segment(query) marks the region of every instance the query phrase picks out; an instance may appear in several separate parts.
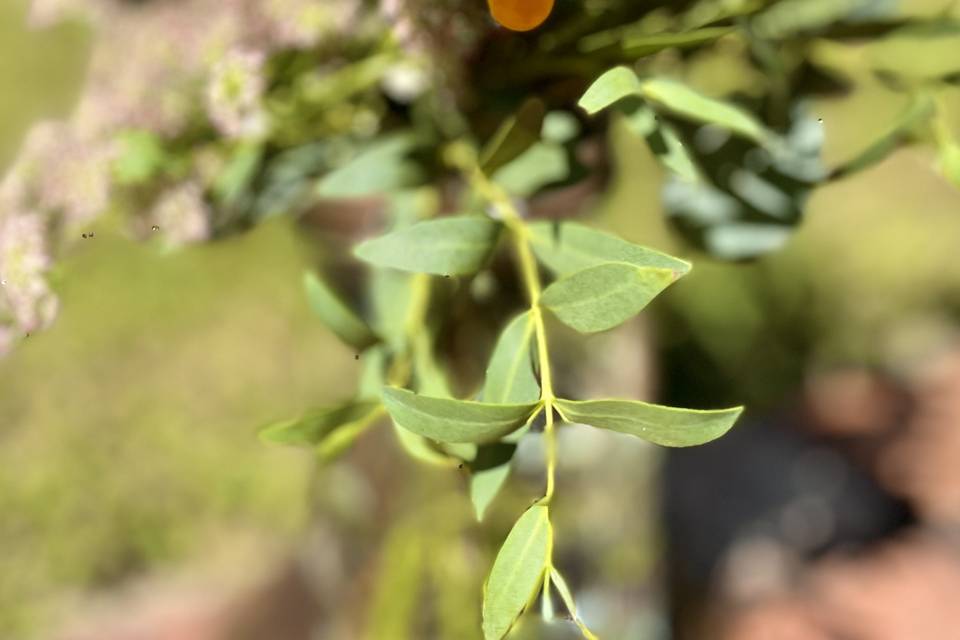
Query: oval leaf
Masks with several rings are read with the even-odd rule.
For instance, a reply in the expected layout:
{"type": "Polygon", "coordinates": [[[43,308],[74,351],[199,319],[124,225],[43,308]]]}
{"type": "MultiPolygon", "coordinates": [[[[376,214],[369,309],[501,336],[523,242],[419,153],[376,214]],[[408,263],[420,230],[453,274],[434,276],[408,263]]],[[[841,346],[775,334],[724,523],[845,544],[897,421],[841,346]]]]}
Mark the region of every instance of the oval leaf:
{"type": "Polygon", "coordinates": [[[668,269],[638,267],[628,263],[606,263],[585,269],[556,281],[543,292],[541,302],[565,324],[582,333],[592,333],[606,330],[618,326],[638,313],[661,292],[674,281],[674,272],[668,269]]]}
{"type": "Polygon", "coordinates": [[[380,409],[379,402],[359,402],[333,407],[316,409],[299,418],[274,423],[260,429],[258,434],[262,440],[269,443],[302,446],[316,446],[320,444],[335,431],[352,424],[365,422],[374,418],[380,409]]]}
{"type": "Polygon", "coordinates": [[[404,389],[389,387],[383,390],[383,401],[386,408],[398,425],[417,434],[439,442],[456,443],[480,443],[494,441],[520,428],[540,406],[536,403],[524,404],[491,404],[443,398],[435,398],[419,395],[404,389]]]}
{"type": "Polygon", "coordinates": [[[536,402],[540,396],[540,387],[533,370],[532,344],[534,336],[534,323],[528,311],[518,316],[508,324],[499,338],[487,369],[482,398],[484,402],[508,404],[536,402]]]}
{"type": "Polygon", "coordinates": [[[495,246],[500,229],[499,223],[481,216],[460,216],[421,222],[365,242],[356,247],[354,253],[363,260],[378,266],[439,275],[466,275],[476,272],[485,262],[495,246]]]}
{"type": "Polygon", "coordinates": [[[524,102],[516,114],[503,123],[481,154],[480,163],[481,170],[489,176],[518,157],[540,140],[540,135],[545,115],[545,104],[537,98],[531,98],[524,102]]]}
{"type": "Polygon", "coordinates": [[[535,504],[525,512],[514,526],[499,552],[484,587],[483,614],[483,631],[485,640],[500,640],[505,636],[528,604],[532,601],[541,585],[544,572],[547,568],[552,546],[552,531],[547,507],[535,504]]]}
{"type": "Polygon", "coordinates": [[[626,97],[639,95],[641,90],[640,82],[635,72],[628,68],[622,66],[611,69],[599,77],[588,89],[579,101],[578,106],[591,115],[595,114],[607,108],[626,97]]]}
{"type": "Polygon", "coordinates": [[[303,282],[309,304],[311,308],[325,325],[332,331],[345,343],[358,349],[364,349],[378,340],[366,323],[354,313],[326,283],[316,273],[308,271],[304,273],[303,282]]]}
{"type": "Polygon", "coordinates": [[[614,400],[580,401],[558,400],[557,406],[565,420],[637,436],[656,444],[672,447],[683,447],[700,445],[720,437],[730,429],[742,412],[742,407],[729,409],[705,411],[675,408],[651,404],[638,401],[614,400]]]}
{"type": "Polygon", "coordinates": [[[706,124],[712,124],[755,141],[760,144],[767,144],[774,139],[773,134],[749,113],[729,103],[706,96],[679,82],[664,78],[653,78],[644,81],[641,85],[642,96],[651,102],[683,118],[706,124]]]}
{"type": "Polygon", "coordinates": [[[597,265],[610,262],[623,262],[643,267],[671,269],[677,279],[690,271],[692,264],[666,254],[631,243],[616,236],[576,223],[536,222],[529,225],[532,247],[538,259],[554,273],[563,276],[597,265]]]}

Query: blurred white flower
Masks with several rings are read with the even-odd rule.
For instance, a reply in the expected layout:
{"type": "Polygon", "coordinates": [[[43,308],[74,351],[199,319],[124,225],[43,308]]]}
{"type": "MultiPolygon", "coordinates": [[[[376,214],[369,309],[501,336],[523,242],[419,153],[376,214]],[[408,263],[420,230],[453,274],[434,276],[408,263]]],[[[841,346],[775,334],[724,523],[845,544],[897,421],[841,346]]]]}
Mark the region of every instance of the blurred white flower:
{"type": "Polygon", "coordinates": [[[213,67],[207,87],[206,104],[209,117],[220,132],[229,138],[259,138],[267,132],[268,118],[262,102],[266,82],[263,70],[265,59],[263,52],[238,49],[229,52],[213,67]]]}
{"type": "Polygon", "coordinates": [[[0,214],[0,355],[4,354],[18,339],[27,334],[48,327],[56,316],[58,301],[44,277],[52,264],[48,249],[46,220],[40,215],[9,210],[0,214]]]}
{"type": "Polygon", "coordinates": [[[160,195],[148,217],[153,230],[160,235],[169,247],[178,247],[208,240],[211,234],[211,211],[204,198],[202,189],[196,182],[185,182],[169,189],[160,195]]]}
{"type": "Polygon", "coordinates": [[[49,214],[58,214],[68,230],[87,223],[106,209],[109,203],[113,154],[112,144],[97,140],[80,138],[70,125],[60,122],[46,122],[35,126],[28,135],[16,164],[8,176],[22,206],[39,209],[49,214]]]}
{"type": "Polygon", "coordinates": [[[338,34],[345,33],[356,15],[359,4],[356,0],[260,0],[259,10],[266,24],[272,42],[276,47],[311,48],[326,38],[338,34]]]}

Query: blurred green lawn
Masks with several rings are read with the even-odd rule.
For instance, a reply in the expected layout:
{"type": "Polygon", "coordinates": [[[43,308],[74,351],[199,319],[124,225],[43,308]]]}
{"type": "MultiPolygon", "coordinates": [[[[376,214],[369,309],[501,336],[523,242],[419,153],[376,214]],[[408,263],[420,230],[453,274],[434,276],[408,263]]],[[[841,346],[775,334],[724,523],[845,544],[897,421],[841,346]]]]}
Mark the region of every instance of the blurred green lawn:
{"type": "MultiPolygon", "coordinates": [[[[267,420],[285,417],[348,392],[358,363],[310,317],[298,286],[307,255],[288,223],[279,222],[224,242],[167,255],[154,246],[135,243],[105,227],[71,251],[60,271],[61,314],[51,331],[30,338],[0,364],[0,621],[0,637],[17,637],[54,620],[50,610],[63,597],[92,585],[112,583],[142,569],[178,561],[202,562],[243,543],[234,560],[249,552],[249,539],[280,547],[295,532],[305,516],[310,455],[267,447],[255,438],[255,427],[267,420]]],[[[9,157],[30,120],[66,113],[82,69],[86,37],[77,25],[26,33],[18,6],[6,0],[0,5],[0,157],[9,157]]]]}

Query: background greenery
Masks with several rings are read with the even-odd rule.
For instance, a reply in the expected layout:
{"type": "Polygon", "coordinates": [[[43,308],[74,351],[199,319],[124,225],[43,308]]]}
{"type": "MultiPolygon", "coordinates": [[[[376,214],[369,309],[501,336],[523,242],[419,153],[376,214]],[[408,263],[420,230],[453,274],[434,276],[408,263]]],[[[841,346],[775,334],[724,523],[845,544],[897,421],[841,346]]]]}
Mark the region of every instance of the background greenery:
{"type": "MultiPolygon", "coordinates": [[[[262,446],[254,437],[255,425],[349,393],[359,364],[310,317],[298,283],[309,256],[289,224],[280,220],[219,243],[168,254],[103,230],[65,259],[58,281],[63,313],[51,331],[30,339],[0,365],[0,635],[22,634],[51,625],[51,611],[76,594],[152,571],[201,564],[230,564],[249,556],[251,545],[266,555],[285,547],[305,523],[310,456],[262,446]]],[[[702,346],[704,363],[728,383],[723,395],[752,403],[774,403],[796,391],[808,369],[844,362],[902,364],[951,326],[960,300],[960,266],[956,259],[956,238],[960,237],[960,193],[930,170],[935,157],[924,149],[903,151],[870,172],[820,190],[811,203],[808,219],[784,251],[749,265],[719,264],[690,252],[668,231],[660,211],[660,173],[641,141],[615,135],[621,179],[604,203],[601,223],[629,239],[696,259],[695,271],[653,307],[671,321],[662,330],[664,351],[691,338],[702,346]]],[[[78,24],[27,32],[17,2],[0,3],[0,164],[8,159],[30,121],[66,112],[80,82],[89,36],[78,24]]],[[[827,129],[826,163],[834,165],[879,135],[899,107],[879,82],[857,69],[865,52],[854,47],[825,52],[849,67],[858,81],[852,95],[813,106],[827,129]]],[[[625,581],[650,570],[657,532],[645,532],[639,545],[634,530],[630,546],[609,547],[597,581],[625,581]]],[[[717,89],[751,81],[719,55],[696,61],[692,79],[705,89],[717,89]]],[[[628,477],[645,449],[638,445],[610,464],[610,473],[628,477]]],[[[618,502],[593,495],[591,512],[594,518],[614,518],[618,502]]],[[[945,3],[920,0],[908,4],[915,11],[934,11],[945,3]]],[[[960,88],[947,97],[960,115],[960,88]]]]}

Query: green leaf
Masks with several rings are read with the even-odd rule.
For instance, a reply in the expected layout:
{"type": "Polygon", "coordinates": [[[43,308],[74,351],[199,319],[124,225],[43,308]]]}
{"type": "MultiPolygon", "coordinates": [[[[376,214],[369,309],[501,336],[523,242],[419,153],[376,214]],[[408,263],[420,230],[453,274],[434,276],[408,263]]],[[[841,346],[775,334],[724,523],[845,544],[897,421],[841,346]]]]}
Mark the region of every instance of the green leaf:
{"type": "Polygon", "coordinates": [[[551,568],[550,577],[570,615],[586,640],[597,640],[597,637],[590,631],[579,617],[574,599],[571,590],[563,577],[555,568],[551,568]]]}
{"type": "Polygon", "coordinates": [[[212,186],[212,191],[217,202],[227,205],[234,205],[242,201],[250,192],[252,184],[260,168],[264,153],[263,145],[258,142],[246,142],[235,148],[212,186]]]}
{"type": "Polygon", "coordinates": [[[661,292],[675,280],[674,271],[667,269],[638,267],[632,264],[612,262],[591,267],[565,277],[551,284],[543,293],[541,302],[565,324],[582,333],[592,333],[606,330],[618,326],[638,313],[661,292]]]}
{"type": "Polygon", "coordinates": [[[380,404],[376,402],[356,402],[334,407],[315,409],[298,418],[270,424],[259,430],[260,439],[267,443],[300,446],[317,446],[337,430],[353,424],[369,422],[379,413],[380,404]]]}
{"type": "Polygon", "coordinates": [[[730,429],[742,412],[742,407],[707,411],[674,408],[636,401],[616,400],[576,401],[558,400],[557,407],[565,420],[637,436],[656,444],[672,447],[683,447],[700,445],[720,437],[730,429]]]}
{"type": "Polygon", "coordinates": [[[415,298],[414,274],[387,268],[373,268],[370,275],[369,296],[372,309],[372,323],[375,330],[396,352],[400,352],[406,339],[405,330],[405,322],[415,298]]]}
{"type": "Polygon", "coordinates": [[[497,170],[511,162],[540,140],[540,135],[545,113],[545,107],[542,101],[536,98],[531,98],[524,102],[517,113],[504,122],[481,153],[480,160],[480,168],[485,174],[492,176],[497,170]]]}
{"type": "Polygon", "coordinates": [[[949,143],[944,145],[940,151],[939,163],[941,172],[955,187],[960,188],[960,144],[954,143],[949,143]]]}
{"type": "Polygon", "coordinates": [[[770,144],[776,137],[750,114],[736,106],[720,100],[705,96],[686,85],[674,80],[663,78],[651,78],[641,82],[641,94],[646,100],[683,118],[694,121],[717,126],[755,141],[760,144],[770,144]]]}
{"type": "Polygon", "coordinates": [[[509,476],[512,459],[517,448],[515,444],[503,443],[493,443],[479,447],[475,458],[470,463],[471,476],[470,483],[470,495],[478,522],[482,521],[486,511],[492,501],[497,495],[509,476]]]}
{"type": "Polygon", "coordinates": [[[679,32],[646,33],[635,28],[618,28],[593,34],[581,40],[578,47],[581,52],[587,53],[614,46],[618,47],[623,55],[632,58],[645,57],[664,50],[674,48],[682,49],[693,48],[711,43],[735,30],[730,27],[708,27],[679,32]]]}
{"type": "Polygon", "coordinates": [[[552,551],[552,531],[547,507],[535,504],[523,514],[514,526],[501,548],[484,586],[483,612],[483,631],[485,640],[502,640],[523,611],[534,598],[540,587],[552,551]]]}
{"type": "Polygon", "coordinates": [[[514,160],[500,168],[494,175],[494,181],[510,194],[517,197],[528,198],[547,186],[563,181],[570,175],[570,167],[567,153],[561,145],[553,143],[538,142],[514,160]]]}
{"type": "Polygon", "coordinates": [[[420,144],[414,135],[400,134],[380,140],[361,152],[348,163],[328,173],[316,185],[316,195],[325,198],[349,198],[379,195],[414,185],[422,179],[422,169],[408,158],[420,144]]]}
{"type": "Polygon", "coordinates": [[[113,162],[113,171],[116,181],[122,185],[129,185],[142,184],[150,180],[162,171],[168,160],[162,141],[159,136],[151,132],[142,130],[125,131],[117,136],[118,148],[118,153],[113,162]]]}
{"type": "Polygon", "coordinates": [[[626,97],[639,95],[641,91],[641,84],[635,72],[629,68],[621,66],[611,69],[599,77],[588,89],[579,101],[578,106],[591,115],[595,114],[611,106],[626,97]]]}
{"type": "Polygon", "coordinates": [[[690,272],[691,264],[666,254],[631,243],[617,236],[576,223],[534,222],[528,226],[533,249],[537,257],[548,269],[561,276],[570,274],[587,268],[612,261],[628,263],[640,267],[671,269],[676,279],[690,272]]]}
{"type": "Polygon", "coordinates": [[[430,440],[401,427],[394,421],[393,426],[398,440],[402,447],[412,458],[433,466],[449,468],[458,466],[461,461],[439,450],[433,446],[430,440]]]}
{"type": "Polygon", "coordinates": [[[379,403],[381,392],[386,380],[386,371],[389,353],[385,345],[380,344],[365,350],[361,356],[361,370],[358,383],[357,397],[363,400],[375,401],[379,403]]]}
{"type": "Polygon", "coordinates": [[[354,249],[356,257],[378,266],[437,275],[469,275],[480,269],[494,249],[500,230],[500,224],[487,218],[479,216],[460,216],[425,221],[364,242],[354,249]]]}
{"type": "Polygon", "coordinates": [[[504,330],[497,342],[487,368],[482,398],[484,402],[505,404],[536,402],[540,396],[540,387],[533,370],[532,346],[534,335],[534,323],[528,311],[513,319],[504,330]]]}
{"type": "Polygon", "coordinates": [[[362,350],[374,343],[377,339],[365,322],[355,314],[323,280],[315,273],[311,271],[306,271],[303,277],[304,288],[311,308],[326,326],[330,329],[344,342],[349,345],[362,350]]]}
{"type": "Polygon", "coordinates": [[[539,403],[519,404],[492,404],[444,398],[435,398],[418,395],[400,388],[388,387],[383,390],[384,405],[398,425],[415,433],[439,442],[458,443],[480,443],[494,441],[520,428],[539,407],[539,403]]]}

